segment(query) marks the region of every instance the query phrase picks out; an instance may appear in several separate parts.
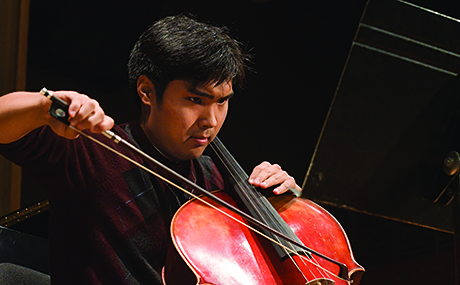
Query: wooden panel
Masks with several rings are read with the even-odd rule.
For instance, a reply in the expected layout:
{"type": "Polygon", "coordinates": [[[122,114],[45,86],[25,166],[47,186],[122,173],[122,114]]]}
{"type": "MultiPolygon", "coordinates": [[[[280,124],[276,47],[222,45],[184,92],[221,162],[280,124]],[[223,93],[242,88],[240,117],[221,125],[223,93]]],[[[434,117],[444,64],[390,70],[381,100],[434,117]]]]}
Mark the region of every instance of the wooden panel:
{"type": "MultiPolygon", "coordinates": [[[[2,40],[2,45],[0,45],[0,80],[0,94],[2,95],[17,90],[25,90],[27,51],[27,37],[29,9],[29,0],[14,1],[6,0],[0,0],[0,17],[3,23],[0,27],[0,37],[2,40]]],[[[6,160],[0,156],[0,216],[20,208],[21,168],[6,160]]]]}

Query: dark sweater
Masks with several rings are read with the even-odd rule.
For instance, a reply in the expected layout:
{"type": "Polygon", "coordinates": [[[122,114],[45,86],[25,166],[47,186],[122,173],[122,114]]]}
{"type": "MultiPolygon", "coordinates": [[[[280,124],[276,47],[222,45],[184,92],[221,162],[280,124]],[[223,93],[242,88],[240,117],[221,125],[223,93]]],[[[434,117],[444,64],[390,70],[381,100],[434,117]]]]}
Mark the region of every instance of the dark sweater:
{"type": "MultiPolygon", "coordinates": [[[[50,249],[52,284],[161,284],[161,270],[164,265],[169,237],[170,220],[180,205],[189,198],[179,190],[175,189],[143,170],[82,136],[74,140],[68,140],[58,136],[47,127],[42,127],[32,132],[17,142],[0,146],[0,153],[17,164],[34,170],[40,176],[49,190],[50,208],[50,249]]],[[[139,145],[142,150],[208,190],[223,189],[223,182],[221,176],[209,158],[203,156],[198,159],[181,163],[173,163],[167,160],[156,151],[137,122],[114,127],[114,132],[135,144],[139,145]]],[[[123,146],[118,145],[101,135],[92,135],[111,146],[152,169],[157,169],[150,162],[146,162],[138,155],[123,146]]]]}

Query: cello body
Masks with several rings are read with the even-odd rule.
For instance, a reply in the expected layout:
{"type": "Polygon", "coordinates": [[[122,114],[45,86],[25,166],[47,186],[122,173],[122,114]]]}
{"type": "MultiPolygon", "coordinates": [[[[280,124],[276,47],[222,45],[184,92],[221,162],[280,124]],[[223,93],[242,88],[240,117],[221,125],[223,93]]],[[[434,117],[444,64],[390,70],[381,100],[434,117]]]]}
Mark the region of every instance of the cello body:
{"type": "MultiPolygon", "coordinates": [[[[295,256],[282,260],[273,249],[271,242],[232,219],[200,201],[193,199],[184,204],[176,213],[171,224],[172,250],[169,251],[167,261],[163,271],[163,282],[167,285],[208,284],[231,285],[264,285],[281,284],[291,285],[307,284],[318,285],[347,284],[351,283],[337,277],[339,266],[314,255],[312,259],[295,256]]],[[[348,238],[337,220],[324,209],[309,200],[286,194],[269,198],[270,202],[283,219],[302,242],[306,246],[346,265],[349,271],[348,278],[358,285],[364,270],[354,259],[348,238]]],[[[229,203],[235,204],[231,197],[224,192],[218,192],[214,194],[229,203]]],[[[242,218],[213,202],[208,201],[237,219],[244,222],[242,218]]]]}

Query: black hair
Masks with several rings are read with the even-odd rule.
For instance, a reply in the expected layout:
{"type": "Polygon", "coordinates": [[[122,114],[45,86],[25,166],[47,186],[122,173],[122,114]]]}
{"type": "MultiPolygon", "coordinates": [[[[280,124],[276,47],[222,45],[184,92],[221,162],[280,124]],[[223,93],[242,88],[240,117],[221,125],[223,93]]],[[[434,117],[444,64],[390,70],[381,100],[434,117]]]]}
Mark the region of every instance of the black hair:
{"type": "Polygon", "coordinates": [[[232,81],[233,85],[241,88],[244,83],[249,59],[249,55],[244,52],[242,46],[239,42],[228,35],[227,28],[215,26],[207,23],[197,21],[190,16],[181,14],[176,16],[169,16],[152,24],[140,37],[131,52],[128,64],[129,80],[132,88],[136,89],[137,81],[141,75],[145,75],[154,83],[157,93],[157,99],[161,101],[164,89],[169,82],[176,79],[190,80],[196,85],[203,83],[214,83],[218,85],[227,81],[232,81]]]}

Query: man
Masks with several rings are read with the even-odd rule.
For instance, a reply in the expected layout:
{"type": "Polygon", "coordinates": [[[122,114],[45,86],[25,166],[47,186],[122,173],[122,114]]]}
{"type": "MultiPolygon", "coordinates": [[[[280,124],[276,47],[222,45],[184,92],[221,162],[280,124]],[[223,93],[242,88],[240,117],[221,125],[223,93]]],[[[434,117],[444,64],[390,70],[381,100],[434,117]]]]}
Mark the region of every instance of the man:
{"type": "MultiPolygon", "coordinates": [[[[169,226],[173,214],[189,197],[130,163],[95,144],[46,113],[52,102],[39,93],[17,92],[0,97],[0,153],[21,165],[35,170],[49,187],[50,211],[50,246],[52,283],[60,284],[161,284],[161,270],[164,265],[169,241],[169,226]]],[[[94,133],[93,135],[136,161],[156,170],[155,166],[138,155],[104,138],[100,133],[110,129],[158,160],[209,191],[224,187],[223,178],[208,156],[201,156],[206,147],[217,135],[227,115],[229,100],[233,95],[233,86],[243,84],[247,58],[238,42],[229,37],[223,29],[199,22],[183,15],[166,18],[155,23],[140,37],[133,50],[128,64],[130,80],[141,103],[141,120],[118,126],[105,114],[96,101],[76,92],[58,91],[53,94],[69,103],[70,124],[78,129],[94,133]]],[[[278,195],[290,189],[301,190],[292,178],[278,166],[265,162],[255,168],[249,182],[263,189],[277,185],[274,191],[278,195]]]]}

